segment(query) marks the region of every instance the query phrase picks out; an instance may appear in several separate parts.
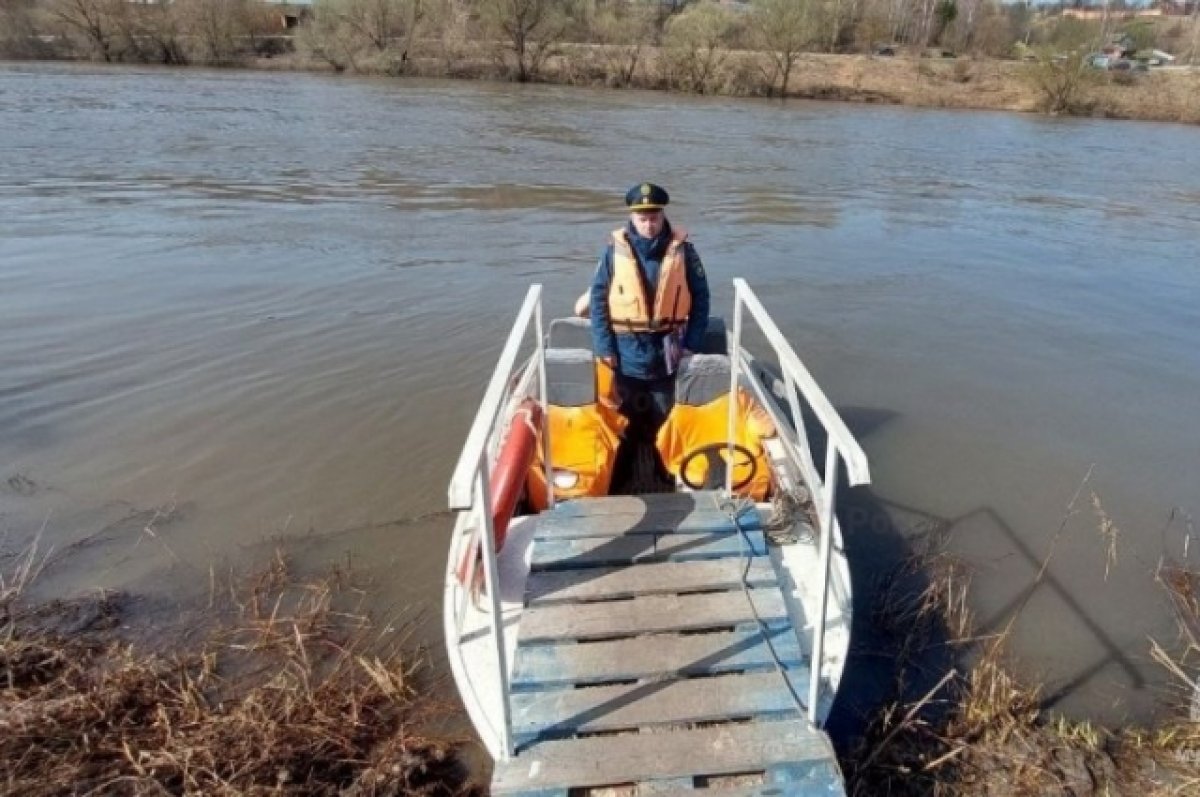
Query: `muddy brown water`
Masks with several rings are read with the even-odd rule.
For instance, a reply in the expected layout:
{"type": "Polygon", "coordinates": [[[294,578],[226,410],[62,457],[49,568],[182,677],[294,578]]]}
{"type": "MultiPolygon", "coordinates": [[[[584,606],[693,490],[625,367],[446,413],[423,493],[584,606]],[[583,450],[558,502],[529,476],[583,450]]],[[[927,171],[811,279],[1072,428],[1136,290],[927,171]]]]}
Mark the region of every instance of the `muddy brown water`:
{"type": "Polygon", "coordinates": [[[443,513],[447,480],[504,334],[530,281],[546,285],[548,313],[564,315],[586,282],[628,183],[653,178],[672,190],[671,218],[693,230],[720,308],[729,307],[731,277],[746,276],[856,432],[872,460],[874,485],[852,496],[844,512],[860,607],[869,605],[875,578],[917,536],[941,528],[975,569],[975,603],[985,630],[998,628],[1033,579],[1057,529],[1067,521],[1056,555],[1016,626],[1015,647],[1025,672],[1044,680],[1057,708],[1102,719],[1146,718],[1173,693],[1148,654],[1148,636],[1171,643],[1175,625],[1153,573],[1162,555],[1183,557],[1200,479],[1200,130],[1191,127],[796,102],[788,103],[463,83],[340,79],[323,76],[0,64],[0,508],[5,558],[36,536],[52,557],[37,586],[45,595],[131,589],[152,606],[206,593],[210,569],[249,568],[282,538],[305,568],[348,559],[372,580],[374,609],[425,616],[431,643],[439,639],[441,578],[450,519],[443,513]],[[1116,561],[1108,562],[1100,509],[1116,525],[1116,561]]]}

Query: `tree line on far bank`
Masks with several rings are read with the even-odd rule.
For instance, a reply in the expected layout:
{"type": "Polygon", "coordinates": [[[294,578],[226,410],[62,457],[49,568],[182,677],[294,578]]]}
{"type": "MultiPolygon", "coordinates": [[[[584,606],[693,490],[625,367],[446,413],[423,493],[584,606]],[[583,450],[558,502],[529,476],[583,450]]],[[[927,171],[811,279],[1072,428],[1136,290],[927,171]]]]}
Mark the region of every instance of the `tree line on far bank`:
{"type": "Polygon", "coordinates": [[[299,27],[286,29],[281,7],[250,0],[0,0],[0,58],[87,58],[113,62],[230,65],[291,52],[339,71],[479,77],[670,88],[688,91],[786,95],[800,54],[811,52],[862,53],[936,49],[940,53],[1003,58],[1040,46],[1047,52],[1088,49],[1123,31],[1141,46],[1172,48],[1194,58],[1200,26],[1195,18],[1085,21],[1048,13],[1033,5],[992,0],[757,0],[733,6],[708,0],[319,0],[299,13],[299,27]]]}

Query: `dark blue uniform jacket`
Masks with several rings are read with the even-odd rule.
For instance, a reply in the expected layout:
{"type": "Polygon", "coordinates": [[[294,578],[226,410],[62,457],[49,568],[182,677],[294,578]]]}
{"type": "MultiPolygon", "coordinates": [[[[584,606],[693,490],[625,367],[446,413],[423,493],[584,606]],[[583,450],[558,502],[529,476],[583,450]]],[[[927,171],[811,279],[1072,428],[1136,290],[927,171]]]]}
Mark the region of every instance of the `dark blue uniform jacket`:
{"type": "MultiPolygon", "coordinates": [[[[590,304],[594,350],[597,357],[615,356],[618,360],[618,372],[626,376],[648,380],[657,379],[667,376],[663,352],[663,339],[667,333],[656,332],[638,333],[614,332],[610,323],[607,300],[612,277],[613,247],[611,241],[601,255],[592,286],[590,304]]],[[[708,285],[699,256],[690,243],[685,243],[686,278],[692,303],[682,342],[683,348],[696,352],[701,345],[707,325],[710,302],[708,285]]],[[[672,238],[669,221],[657,237],[649,239],[639,236],[631,223],[627,223],[626,233],[645,276],[652,300],[655,293],[662,259],[672,238]]]]}

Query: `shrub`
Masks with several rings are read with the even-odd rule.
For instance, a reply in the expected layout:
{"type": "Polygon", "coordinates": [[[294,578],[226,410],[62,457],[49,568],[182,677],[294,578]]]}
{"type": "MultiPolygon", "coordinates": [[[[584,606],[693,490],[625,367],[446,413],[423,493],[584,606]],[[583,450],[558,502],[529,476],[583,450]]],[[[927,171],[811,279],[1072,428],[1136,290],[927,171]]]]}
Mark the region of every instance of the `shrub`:
{"type": "Polygon", "coordinates": [[[1049,113],[1086,114],[1091,108],[1090,90],[1097,82],[1099,73],[1087,64],[1079,52],[1059,54],[1043,49],[1034,61],[1027,66],[1027,76],[1039,95],[1043,110],[1049,113]]]}
{"type": "Polygon", "coordinates": [[[669,22],[665,39],[664,67],[668,82],[672,87],[698,93],[711,93],[716,86],[718,71],[729,54],[724,42],[733,31],[733,20],[730,12],[710,0],[689,7],[669,22]]]}

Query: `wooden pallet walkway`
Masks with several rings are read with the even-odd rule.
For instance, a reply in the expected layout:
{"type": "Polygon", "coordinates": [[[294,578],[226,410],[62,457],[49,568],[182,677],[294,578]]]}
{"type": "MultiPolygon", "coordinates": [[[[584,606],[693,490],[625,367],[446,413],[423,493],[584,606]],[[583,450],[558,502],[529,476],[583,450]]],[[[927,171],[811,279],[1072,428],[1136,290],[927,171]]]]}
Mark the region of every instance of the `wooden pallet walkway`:
{"type": "Polygon", "coordinates": [[[799,703],[807,687],[809,670],[792,627],[755,509],[743,510],[736,526],[707,493],[611,497],[563,503],[538,519],[512,677],[512,716],[517,755],[495,766],[492,793],[549,796],[587,793],[589,789],[618,785],[632,787],[632,794],[707,794],[759,796],[844,794],[840,772],[826,735],[808,722],[799,703]]]}

